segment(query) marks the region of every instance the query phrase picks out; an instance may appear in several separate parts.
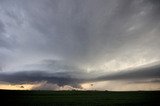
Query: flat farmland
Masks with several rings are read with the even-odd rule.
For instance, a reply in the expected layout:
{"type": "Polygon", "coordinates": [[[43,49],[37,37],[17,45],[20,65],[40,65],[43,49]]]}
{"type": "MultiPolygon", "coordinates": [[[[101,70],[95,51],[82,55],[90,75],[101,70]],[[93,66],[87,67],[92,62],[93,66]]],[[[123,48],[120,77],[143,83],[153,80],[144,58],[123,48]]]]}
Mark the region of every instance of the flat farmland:
{"type": "Polygon", "coordinates": [[[160,91],[136,91],[124,92],[120,92],[100,91],[26,91],[6,90],[0,90],[1,103],[8,106],[118,106],[116,105],[125,106],[160,106],[160,91]]]}

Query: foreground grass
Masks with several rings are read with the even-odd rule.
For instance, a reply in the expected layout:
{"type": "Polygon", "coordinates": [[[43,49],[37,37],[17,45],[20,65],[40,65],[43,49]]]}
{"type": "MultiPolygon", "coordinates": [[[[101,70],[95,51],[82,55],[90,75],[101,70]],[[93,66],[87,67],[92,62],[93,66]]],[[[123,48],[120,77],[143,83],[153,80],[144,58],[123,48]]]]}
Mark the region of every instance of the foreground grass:
{"type": "Polygon", "coordinates": [[[160,106],[160,91],[147,91],[127,92],[118,92],[98,91],[14,91],[0,90],[1,103],[4,103],[4,106],[10,104],[9,106],[15,106],[13,105],[20,106],[111,106],[119,105],[126,106],[160,106]]]}

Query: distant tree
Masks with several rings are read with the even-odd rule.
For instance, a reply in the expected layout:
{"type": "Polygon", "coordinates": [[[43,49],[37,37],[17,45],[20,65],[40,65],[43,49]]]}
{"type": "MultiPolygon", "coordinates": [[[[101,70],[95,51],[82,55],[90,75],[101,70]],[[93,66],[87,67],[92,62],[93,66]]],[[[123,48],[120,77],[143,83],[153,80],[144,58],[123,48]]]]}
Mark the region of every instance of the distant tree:
{"type": "Polygon", "coordinates": [[[24,88],[24,86],[20,86],[20,88],[24,88]]]}
{"type": "Polygon", "coordinates": [[[93,86],[93,84],[90,84],[90,86],[93,86]]]}

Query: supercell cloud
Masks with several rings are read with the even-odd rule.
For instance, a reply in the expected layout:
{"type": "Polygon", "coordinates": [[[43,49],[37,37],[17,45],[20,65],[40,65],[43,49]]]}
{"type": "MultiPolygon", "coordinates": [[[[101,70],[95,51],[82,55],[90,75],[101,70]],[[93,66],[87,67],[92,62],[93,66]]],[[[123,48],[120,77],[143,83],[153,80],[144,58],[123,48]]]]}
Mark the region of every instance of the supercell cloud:
{"type": "Polygon", "coordinates": [[[116,83],[124,83],[128,87],[119,89],[120,90],[160,90],[159,80],[160,81],[160,33],[160,0],[81,0],[13,0],[0,0],[0,81],[2,81],[1,85],[5,83],[14,84],[35,84],[39,83],[41,85],[33,87],[33,89],[51,89],[55,90],[70,89],[78,89],[117,90],[116,87],[121,87],[116,83]],[[85,86],[89,84],[94,82],[94,86],[85,86]],[[109,83],[113,81],[115,84],[109,83]],[[138,84],[139,88],[135,88],[138,84]],[[101,86],[105,84],[108,86],[101,86]]]}

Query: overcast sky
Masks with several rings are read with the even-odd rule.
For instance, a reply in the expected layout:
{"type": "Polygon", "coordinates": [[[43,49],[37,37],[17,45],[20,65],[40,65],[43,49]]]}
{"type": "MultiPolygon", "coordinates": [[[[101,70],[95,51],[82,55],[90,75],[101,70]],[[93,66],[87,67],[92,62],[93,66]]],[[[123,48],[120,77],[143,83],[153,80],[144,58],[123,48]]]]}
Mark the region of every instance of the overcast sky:
{"type": "Polygon", "coordinates": [[[55,90],[72,89],[77,89],[118,90],[160,90],[160,12],[160,0],[0,0],[0,83],[0,89],[7,88],[7,85],[16,85],[22,89],[24,89],[20,85],[25,83],[24,88],[29,84],[33,86],[29,89],[51,89],[55,90]]]}

